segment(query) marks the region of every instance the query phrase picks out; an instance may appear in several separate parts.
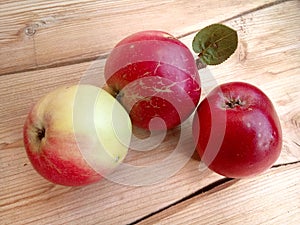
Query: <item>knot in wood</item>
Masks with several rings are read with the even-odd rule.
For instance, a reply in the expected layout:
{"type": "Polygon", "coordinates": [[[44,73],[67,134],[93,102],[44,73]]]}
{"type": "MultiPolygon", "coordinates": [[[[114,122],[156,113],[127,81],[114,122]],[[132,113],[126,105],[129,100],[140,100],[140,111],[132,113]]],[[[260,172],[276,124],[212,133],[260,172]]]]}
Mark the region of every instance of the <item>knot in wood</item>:
{"type": "Polygon", "coordinates": [[[29,36],[33,36],[36,32],[35,26],[31,25],[30,25],[26,27],[25,30],[25,35],[29,36]]]}

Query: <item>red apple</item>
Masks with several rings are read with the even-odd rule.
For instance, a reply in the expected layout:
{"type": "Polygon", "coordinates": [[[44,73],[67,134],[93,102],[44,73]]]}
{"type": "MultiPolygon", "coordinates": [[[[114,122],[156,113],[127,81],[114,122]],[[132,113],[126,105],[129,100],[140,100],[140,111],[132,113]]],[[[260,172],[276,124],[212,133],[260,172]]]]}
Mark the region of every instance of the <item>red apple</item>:
{"type": "Polygon", "coordinates": [[[243,82],[231,82],[219,86],[212,90],[204,100],[200,104],[195,115],[193,123],[193,131],[196,142],[196,148],[203,162],[212,170],[227,177],[238,178],[253,176],[263,172],[270,167],[276,161],[280,154],[282,145],[282,133],[279,118],[270,100],[261,90],[254,86],[243,82]]]}
{"type": "Polygon", "coordinates": [[[191,115],[199,101],[201,91],[199,74],[192,54],[188,48],[180,41],[166,32],[158,31],[142,31],[127,37],[118,43],[109,55],[105,65],[105,77],[108,85],[116,94],[118,99],[121,103],[130,113],[133,125],[149,130],[149,125],[153,118],[161,118],[164,122],[157,120],[153,123],[151,128],[155,129],[172,128],[178,125],[191,115]]]}
{"type": "Polygon", "coordinates": [[[31,110],[25,122],[24,129],[24,143],[27,154],[33,166],[39,174],[48,180],[54,183],[69,186],[73,186],[86,185],[97,181],[114,170],[122,161],[126,155],[131,137],[131,123],[127,112],[110,94],[94,86],[88,85],[75,85],[75,86],[59,88],[47,94],[36,103],[31,110]]]}

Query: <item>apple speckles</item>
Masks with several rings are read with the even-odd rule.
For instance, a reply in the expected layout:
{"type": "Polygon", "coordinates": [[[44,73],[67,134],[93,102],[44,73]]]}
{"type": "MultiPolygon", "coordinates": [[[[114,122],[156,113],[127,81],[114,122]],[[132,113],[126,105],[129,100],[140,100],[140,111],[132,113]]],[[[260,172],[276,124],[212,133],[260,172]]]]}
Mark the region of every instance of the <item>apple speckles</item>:
{"type": "MultiPolygon", "coordinates": [[[[153,100],[152,98],[149,102],[151,107],[154,109],[160,109],[161,108],[160,104],[156,103],[158,102],[153,101],[153,100]]],[[[157,115],[158,117],[160,116],[158,115],[157,115]]]]}
{"type": "Polygon", "coordinates": [[[153,73],[155,76],[158,70],[161,65],[161,62],[159,61],[158,60],[156,68],[154,69],[153,73]]]}
{"type": "Polygon", "coordinates": [[[153,87],[154,93],[171,93],[173,92],[171,88],[177,85],[180,82],[174,82],[168,85],[164,84],[162,79],[156,84],[160,84],[157,86],[161,86],[159,87],[155,86],[153,87]]]}
{"type": "Polygon", "coordinates": [[[277,134],[274,130],[273,132],[270,136],[271,141],[272,140],[275,140],[275,138],[277,135],[277,134]]]}
{"type": "Polygon", "coordinates": [[[251,123],[249,122],[246,124],[248,128],[251,128],[251,123]]]}
{"type": "Polygon", "coordinates": [[[158,93],[172,93],[173,91],[168,87],[166,86],[161,88],[153,87],[153,90],[158,93]]]}

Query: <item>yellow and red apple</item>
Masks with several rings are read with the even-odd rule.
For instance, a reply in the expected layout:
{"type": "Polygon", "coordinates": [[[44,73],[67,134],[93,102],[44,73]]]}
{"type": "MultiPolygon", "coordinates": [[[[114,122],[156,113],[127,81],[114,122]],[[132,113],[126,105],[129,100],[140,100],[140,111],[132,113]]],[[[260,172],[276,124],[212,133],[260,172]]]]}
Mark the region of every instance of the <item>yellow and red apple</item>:
{"type": "Polygon", "coordinates": [[[127,112],[118,102],[118,101],[105,91],[97,87],[89,85],[75,85],[70,87],[61,87],[47,94],[36,103],[31,110],[25,122],[23,133],[24,135],[24,143],[27,154],[33,166],[39,174],[53,183],[70,186],[76,186],[89,184],[98,181],[104,176],[112,172],[122,161],[126,156],[131,137],[131,122],[127,112]]]}

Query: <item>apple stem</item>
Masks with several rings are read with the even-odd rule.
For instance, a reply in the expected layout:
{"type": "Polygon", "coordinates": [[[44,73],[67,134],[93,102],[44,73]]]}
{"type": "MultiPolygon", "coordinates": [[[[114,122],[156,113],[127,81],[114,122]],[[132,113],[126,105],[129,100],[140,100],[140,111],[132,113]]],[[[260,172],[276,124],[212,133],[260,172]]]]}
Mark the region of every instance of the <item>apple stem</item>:
{"type": "Polygon", "coordinates": [[[101,88],[110,94],[114,97],[116,97],[118,93],[119,92],[117,92],[110,87],[106,84],[101,88]]]}
{"type": "Polygon", "coordinates": [[[198,57],[200,58],[196,58],[195,61],[196,65],[198,70],[203,69],[207,67],[207,65],[201,61],[200,56],[198,57]]]}

